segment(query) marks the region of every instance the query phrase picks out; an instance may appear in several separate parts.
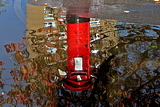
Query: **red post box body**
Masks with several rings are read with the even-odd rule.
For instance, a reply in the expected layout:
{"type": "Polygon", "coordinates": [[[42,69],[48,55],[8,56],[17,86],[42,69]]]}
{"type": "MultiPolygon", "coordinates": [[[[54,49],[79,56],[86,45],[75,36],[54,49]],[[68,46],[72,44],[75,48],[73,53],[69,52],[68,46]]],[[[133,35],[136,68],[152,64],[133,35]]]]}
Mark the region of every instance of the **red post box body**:
{"type": "Polygon", "coordinates": [[[68,53],[68,61],[67,59],[68,67],[68,72],[67,77],[64,82],[64,87],[72,91],[82,91],[87,89],[91,86],[90,75],[90,25],[89,21],[84,21],[83,23],[82,19],[78,19],[80,18],[78,17],[76,17],[76,21],[78,20],[78,22],[74,23],[67,23],[67,35],[68,53]],[[82,21],[80,22],[79,22],[79,20],[80,20],[82,21]]]}

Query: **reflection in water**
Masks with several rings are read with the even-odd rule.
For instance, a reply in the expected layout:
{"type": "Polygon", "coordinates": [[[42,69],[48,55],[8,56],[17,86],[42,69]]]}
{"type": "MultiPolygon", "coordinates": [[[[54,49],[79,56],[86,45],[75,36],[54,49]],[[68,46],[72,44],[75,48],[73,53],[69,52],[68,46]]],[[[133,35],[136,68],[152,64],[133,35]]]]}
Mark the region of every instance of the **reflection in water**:
{"type": "MultiPolygon", "coordinates": [[[[2,92],[1,98],[2,100],[1,105],[8,103],[14,106],[22,104],[28,106],[48,106],[53,107],[56,103],[55,104],[56,98],[56,92],[59,86],[59,82],[62,78],[65,73],[66,69],[66,31],[64,19],[65,19],[64,14],[61,10],[61,8],[39,7],[27,5],[28,10],[27,19],[27,24],[26,37],[22,37],[22,43],[12,43],[4,45],[7,53],[11,53],[14,59],[15,63],[15,67],[10,72],[11,75],[15,83],[11,84],[10,85],[13,88],[8,92],[2,92]],[[59,14],[61,17],[56,16],[59,14]],[[37,18],[39,19],[37,24],[37,18]],[[62,74],[60,76],[59,72],[62,74]],[[38,10],[39,12],[35,11],[38,10]],[[35,15],[35,17],[32,16],[35,15]]],[[[3,90],[3,83],[5,86],[9,85],[4,82],[6,81],[2,79],[1,85],[3,90]]],[[[3,65],[3,62],[0,64],[3,65]]]]}
{"type": "Polygon", "coordinates": [[[3,7],[7,4],[9,4],[9,0],[0,0],[0,14],[2,14],[2,13],[7,11],[8,10],[1,8],[3,7]]]}
{"type": "Polygon", "coordinates": [[[106,19],[111,19],[124,21],[131,22],[139,23],[156,24],[160,25],[159,19],[160,15],[157,13],[160,13],[160,9],[159,0],[44,0],[28,0],[29,4],[36,5],[44,6],[44,5],[52,7],[64,7],[68,10],[67,11],[78,16],[84,17],[88,17],[106,19]]]}
{"type": "Polygon", "coordinates": [[[113,54],[116,54],[115,63],[114,67],[115,67],[116,72],[117,76],[112,74],[110,78],[111,78],[111,86],[115,89],[117,93],[111,91],[112,99],[113,100],[115,96],[123,96],[129,97],[125,103],[128,103],[128,105],[132,104],[132,106],[136,104],[132,101],[134,100],[140,106],[154,106],[151,104],[159,105],[158,94],[155,93],[159,93],[159,87],[157,87],[159,84],[159,68],[160,66],[159,61],[159,57],[157,52],[159,49],[159,30],[158,26],[138,25],[131,25],[129,24],[125,25],[121,24],[123,25],[118,25],[120,33],[120,41],[118,45],[110,50],[113,54]],[[155,53],[153,56],[153,51],[157,53],[155,53]],[[137,100],[137,97],[141,97],[139,98],[137,100]],[[126,32],[128,33],[126,36],[126,32]],[[116,89],[113,87],[117,87],[116,89]],[[149,103],[145,102],[149,101],[149,103]]]}
{"type": "Polygon", "coordinates": [[[92,87],[86,91],[80,92],[70,92],[62,87],[63,79],[67,72],[67,67],[66,63],[67,57],[66,53],[67,49],[66,40],[67,39],[66,32],[66,28],[65,9],[61,8],[27,5],[27,24],[26,37],[22,37],[22,43],[11,43],[4,45],[6,52],[11,54],[15,62],[15,68],[11,68],[10,74],[14,82],[10,84],[6,82],[7,79],[1,77],[2,73],[4,73],[4,65],[3,61],[0,61],[0,83],[1,92],[0,99],[1,99],[0,106],[8,103],[14,106],[20,106],[24,105],[28,107],[33,106],[52,107],[59,106],[74,107],[78,106],[87,107],[96,107],[101,106],[122,107],[126,106],[133,107],[144,107],[148,106],[155,107],[160,104],[159,96],[160,82],[159,80],[160,76],[160,54],[159,56],[160,48],[160,27],[156,26],[136,24],[120,22],[113,20],[103,19],[105,20],[96,19],[92,18],[90,23],[91,25],[91,63],[92,75],[96,76],[97,79],[93,79],[94,82],[92,87]],[[5,91],[4,88],[10,86],[12,87],[10,91],[5,91]]]}

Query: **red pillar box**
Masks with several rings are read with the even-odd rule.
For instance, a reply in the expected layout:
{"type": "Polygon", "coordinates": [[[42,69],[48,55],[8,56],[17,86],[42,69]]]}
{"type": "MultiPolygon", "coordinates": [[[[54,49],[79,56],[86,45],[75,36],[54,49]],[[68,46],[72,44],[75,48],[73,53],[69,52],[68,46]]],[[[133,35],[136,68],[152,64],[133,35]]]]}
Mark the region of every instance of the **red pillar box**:
{"type": "Polygon", "coordinates": [[[68,62],[67,60],[68,66],[68,72],[67,77],[64,82],[64,87],[72,91],[82,91],[87,89],[91,86],[90,73],[90,27],[89,18],[86,18],[78,17],[74,15],[70,15],[68,16],[67,17],[67,34],[68,52],[68,62]]]}

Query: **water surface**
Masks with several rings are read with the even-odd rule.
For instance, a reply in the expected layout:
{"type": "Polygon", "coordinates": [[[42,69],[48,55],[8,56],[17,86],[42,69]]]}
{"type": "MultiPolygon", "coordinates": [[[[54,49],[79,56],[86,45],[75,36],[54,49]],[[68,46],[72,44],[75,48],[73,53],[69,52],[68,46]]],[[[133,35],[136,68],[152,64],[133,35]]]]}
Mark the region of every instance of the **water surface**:
{"type": "MultiPolygon", "coordinates": [[[[63,88],[63,79],[67,72],[67,38],[66,31],[67,33],[66,24],[66,8],[43,6],[37,6],[29,4],[26,4],[26,1],[16,0],[2,0],[0,10],[1,11],[0,18],[0,61],[0,98],[1,100],[0,105],[6,107],[33,107],[52,107],[56,106],[71,107],[100,107],[98,106],[107,107],[110,105],[112,107],[124,106],[135,107],[144,107],[148,106],[153,107],[158,107],[160,102],[159,91],[160,93],[160,83],[159,79],[160,75],[160,54],[159,56],[160,49],[160,27],[159,23],[150,24],[138,23],[134,23],[110,19],[105,19],[105,17],[97,18],[91,18],[90,24],[92,29],[90,30],[91,36],[91,65],[92,75],[97,78],[93,78],[93,86],[89,89],[83,92],[72,92],[63,88]]],[[[123,4],[127,2],[118,1],[123,4]]],[[[128,3],[132,5],[132,2],[128,3]]],[[[146,3],[151,5],[152,3],[146,3]]]]}

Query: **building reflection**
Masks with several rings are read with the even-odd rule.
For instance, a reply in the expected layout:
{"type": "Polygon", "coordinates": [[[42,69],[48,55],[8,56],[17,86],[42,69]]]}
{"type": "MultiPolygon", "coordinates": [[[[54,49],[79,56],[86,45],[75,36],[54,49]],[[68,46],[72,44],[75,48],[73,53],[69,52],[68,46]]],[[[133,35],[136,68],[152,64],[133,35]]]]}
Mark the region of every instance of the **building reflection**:
{"type": "Polygon", "coordinates": [[[90,20],[91,26],[91,32],[90,30],[91,34],[91,66],[94,68],[99,68],[99,67],[103,62],[104,60],[110,56],[110,54],[108,52],[109,49],[113,47],[117,44],[118,44],[118,34],[117,30],[119,30],[115,27],[118,23],[118,21],[117,20],[103,19],[97,19],[91,18],[91,22],[90,20]]]}
{"type": "Polygon", "coordinates": [[[65,71],[66,71],[66,57],[67,59],[66,52],[66,32],[65,17],[65,13],[62,12],[62,8],[54,7],[53,7],[33,6],[28,4],[27,7],[28,14],[27,15],[27,27],[28,29],[26,33],[26,39],[28,43],[28,47],[27,49],[30,54],[29,57],[30,58],[35,61],[35,62],[38,66],[37,71],[40,72],[45,69],[48,70],[48,68],[53,68],[51,71],[59,76],[58,69],[65,71]]]}
{"type": "MultiPolygon", "coordinates": [[[[15,62],[15,64],[14,62],[15,68],[12,69],[10,73],[13,78],[13,81],[16,83],[11,85],[13,89],[8,92],[7,103],[14,105],[14,100],[16,100],[18,104],[33,105],[30,103],[34,101],[35,105],[53,106],[52,107],[55,105],[56,92],[59,86],[57,82],[61,81],[62,77],[64,77],[65,76],[59,74],[59,72],[65,74],[66,68],[66,57],[67,59],[66,50],[67,46],[66,45],[66,35],[65,14],[61,8],[49,7],[37,6],[27,5],[27,23],[26,27],[27,27],[26,33],[26,37],[22,37],[22,43],[12,43],[4,45],[6,52],[11,54],[15,62]],[[24,83],[24,81],[26,85],[20,85],[24,83]],[[36,89],[36,94],[35,92],[36,89]]],[[[3,64],[2,62],[1,65],[3,64]]]]}

